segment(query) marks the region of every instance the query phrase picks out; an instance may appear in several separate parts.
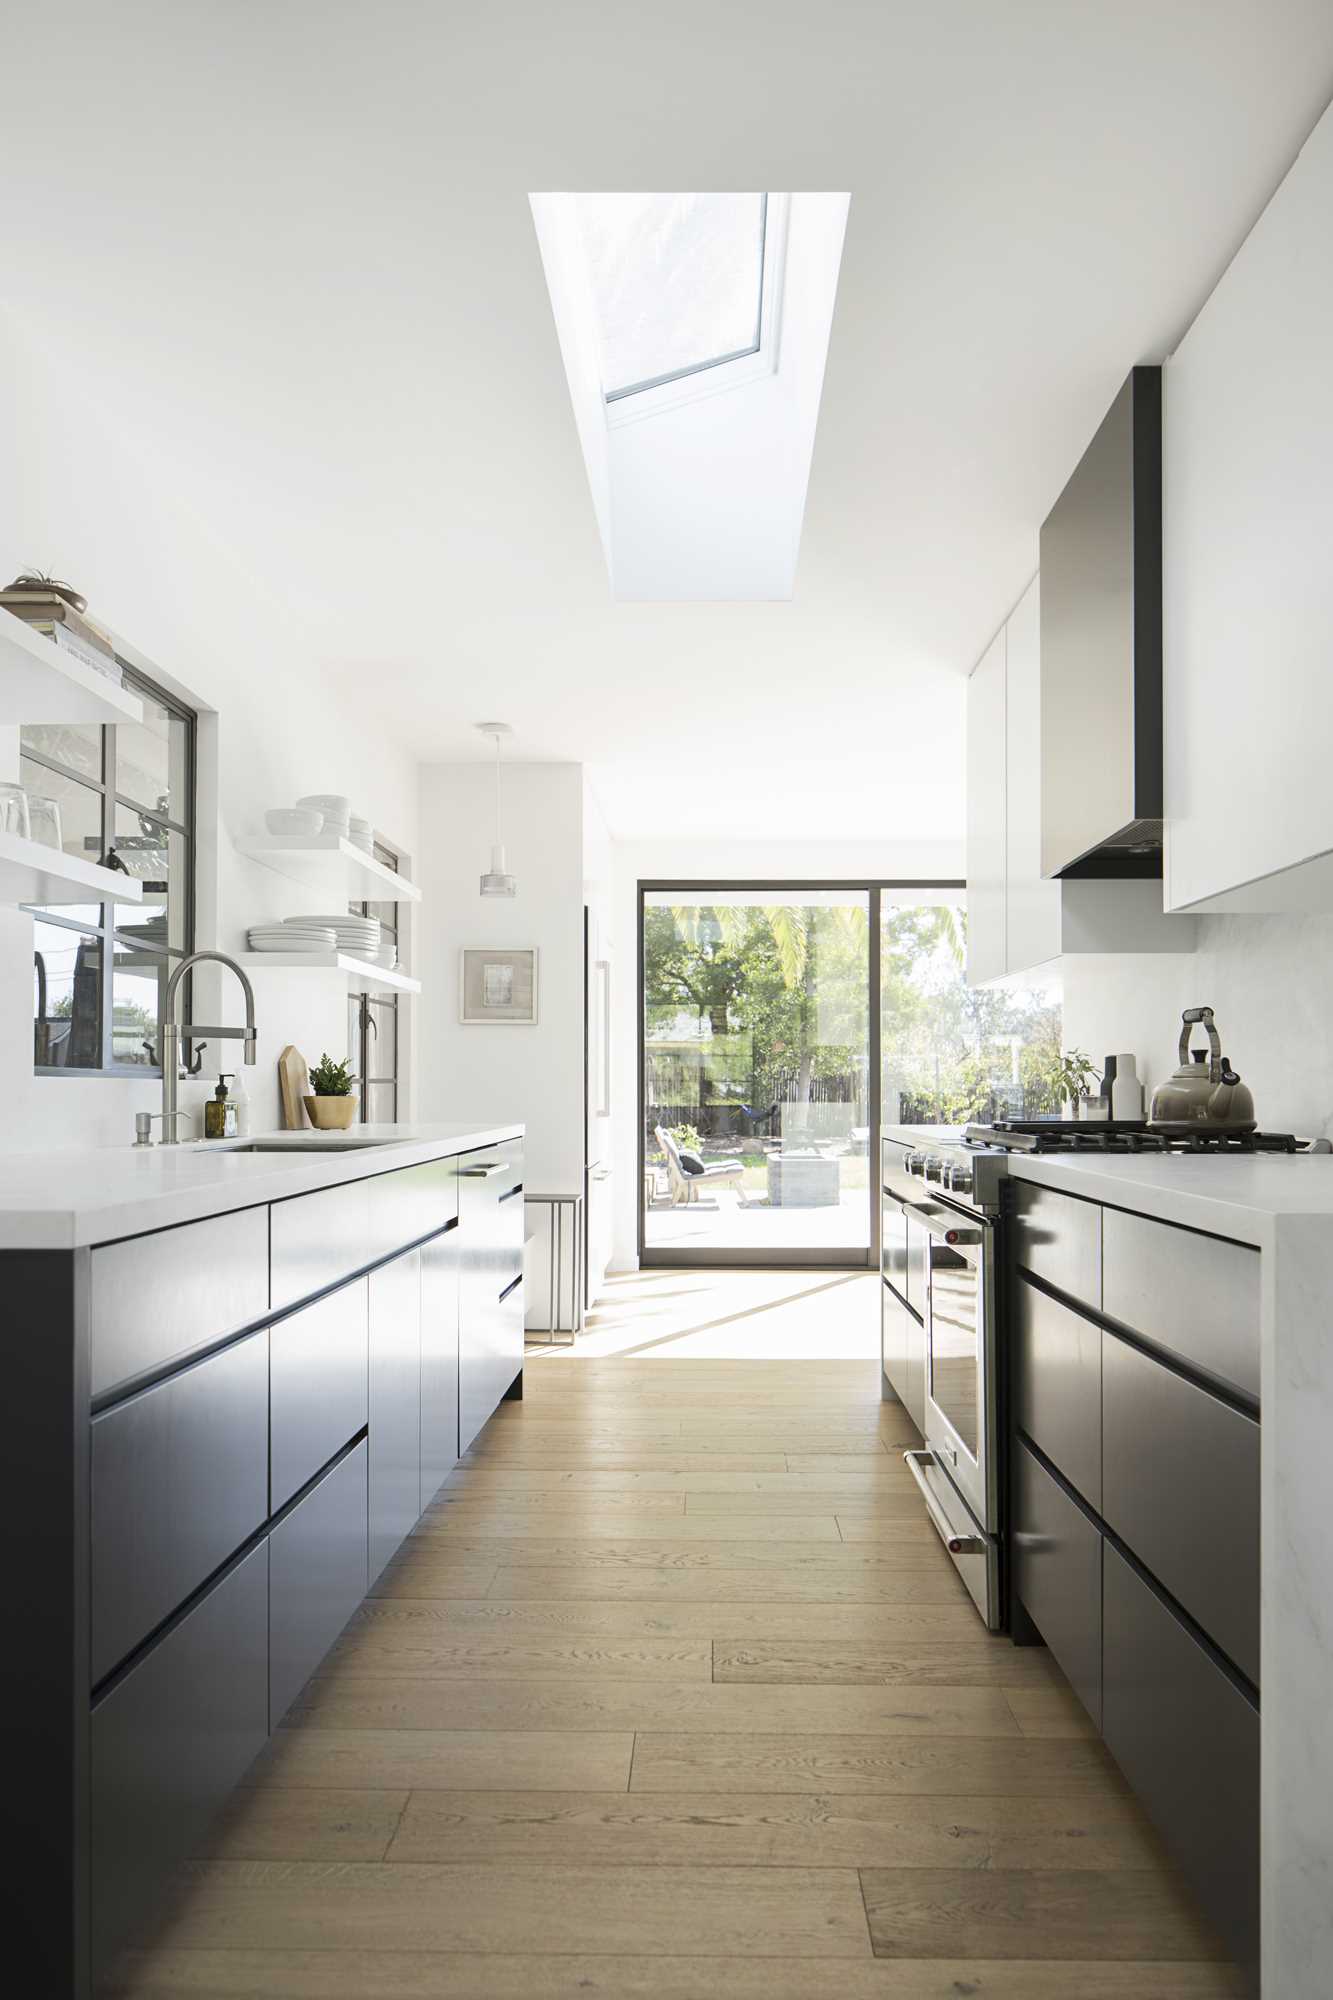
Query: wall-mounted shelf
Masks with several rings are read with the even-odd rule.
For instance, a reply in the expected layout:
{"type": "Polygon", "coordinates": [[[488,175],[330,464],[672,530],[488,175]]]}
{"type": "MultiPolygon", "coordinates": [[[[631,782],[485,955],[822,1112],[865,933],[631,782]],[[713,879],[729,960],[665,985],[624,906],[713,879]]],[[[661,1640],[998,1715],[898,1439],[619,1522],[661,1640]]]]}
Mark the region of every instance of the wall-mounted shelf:
{"type": "Polygon", "coordinates": [[[347,975],[351,985],[359,990],[389,990],[415,994],[421,991],[420,981],[396,969],[379,968],[346,953],[252,953],[239,954],[238,963],[248,971],[270,969],[339,972],[347,975]]]}
{"type": "Polygon", "coordinates": [[[142,902],[142,883],[135,877],[88,862],[57,849],[13,834],[0,833],[0,904],[46,906],[108,902],[135,904],[142,902]]]}
{"type": "Polygon", "coordinates": [[[336,835],[300,836],[266,836],[237,842],[237,851],[292,880],[316,888],[344,882],[349,900],[416,902],[422,893],[414,884],[347,840],[336,835]]]}
{"type": "Polygon", "coordinates": [[[10,612],[0,607],[0,723],[41,724],[142,722],[143,710],[139,698],[88,666],[48,638],[33,631],[10,612]]]}

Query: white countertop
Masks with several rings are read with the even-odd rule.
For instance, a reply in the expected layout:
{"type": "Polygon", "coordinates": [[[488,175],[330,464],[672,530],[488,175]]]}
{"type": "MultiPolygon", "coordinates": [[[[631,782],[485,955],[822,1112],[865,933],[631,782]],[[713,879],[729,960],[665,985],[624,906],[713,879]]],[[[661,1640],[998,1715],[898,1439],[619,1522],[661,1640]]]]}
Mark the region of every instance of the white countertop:
{"type": "Polygon", "coordinates": [[[1266,1247],[1271,1241],[1274,1223],[1282,1218],[1333,1218],[1333,1154],[1259,1155],[1178,1154],[1068,1155],[1010,1155],[1009,1175],[1207,1232],[1266,1247]]]}
{"type": "Polygon", "coordinates": [[[458,1122],[355,1126],[355,1138],[379,1142],[348,1150],[343,1134],[269,1132],[251,1134],[245,1139],[158,1146],[0,1154],[0,1249],[70,1249],[105,1242],[291,1196],[521,1137],[524,1127],[511,1121],[490,1126],[458,1122]],[[259,1141],[293,1147],[292,1156],[236,1150],[259,1141]]]}

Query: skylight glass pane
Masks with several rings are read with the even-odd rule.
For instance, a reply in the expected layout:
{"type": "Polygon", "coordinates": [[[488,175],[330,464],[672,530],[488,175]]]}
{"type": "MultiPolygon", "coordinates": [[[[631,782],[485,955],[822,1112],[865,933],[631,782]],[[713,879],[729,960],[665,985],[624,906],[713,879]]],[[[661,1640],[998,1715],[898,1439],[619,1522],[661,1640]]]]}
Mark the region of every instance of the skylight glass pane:
{"type": "Polygon", "coordinates": [[[599,323],[604,391],[608,401],[758,350],[760,343],[766,195],[762,193],[596,193],[577,196],[580,224],[599,323]]]}

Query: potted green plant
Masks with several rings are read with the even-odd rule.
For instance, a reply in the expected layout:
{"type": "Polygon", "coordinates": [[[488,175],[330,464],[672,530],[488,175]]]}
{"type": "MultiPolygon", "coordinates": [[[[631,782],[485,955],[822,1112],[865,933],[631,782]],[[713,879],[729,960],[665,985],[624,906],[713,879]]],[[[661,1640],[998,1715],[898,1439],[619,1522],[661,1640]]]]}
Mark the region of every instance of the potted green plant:
{"type": "Polygon", "coordinates": [[[1074,1049],[1063,1053],[1055,1067],[1054,1080],[1059,1097],[1062,1101],[1066,1118],[1077,1120],[1080,1114],[1080,1105],[1091,1096],[1090,1085],[1098,1079],[1087,1052],[1074,1049]]]}
{"type": "Polygon", "coordinates": [[[358,1099],[352,1085],[358,1080],[351,1072],[349,1062],[336,1062],[325,1051],[319,1063],[309,1074],[313,1094],[303,1096],[303,1101],[313,1126],[321,1130],[347,1130],[354,1120],[358,1099]]]}

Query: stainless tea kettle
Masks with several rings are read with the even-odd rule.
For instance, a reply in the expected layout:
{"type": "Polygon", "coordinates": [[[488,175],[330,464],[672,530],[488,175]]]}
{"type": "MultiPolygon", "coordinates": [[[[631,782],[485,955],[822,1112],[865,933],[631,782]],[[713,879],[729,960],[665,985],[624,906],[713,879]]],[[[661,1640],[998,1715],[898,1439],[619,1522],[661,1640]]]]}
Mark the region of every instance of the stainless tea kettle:
{"type": "Polygon", "coordinates": [[[1202,1006],[1184,1010],[1179,1045],[1179,1066],[1170,1078],[1156,1088],[1151,1101],[1149,1126],[1156,1129],[1199,1128],[1240,1133],[1254,1130],[1256,1121],[1252,1094],[1223,1055],[1212,1007],[1202,1006]],[[1209,1040],[1209,1051],[1189,1049],[1194,1024],[1203,1024],[1209,1040]]]}

